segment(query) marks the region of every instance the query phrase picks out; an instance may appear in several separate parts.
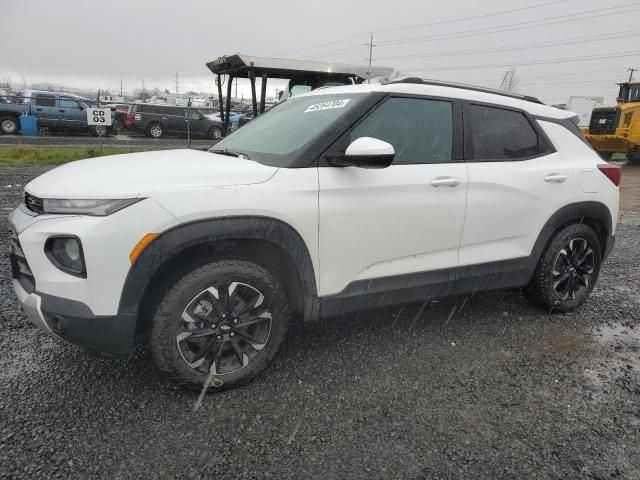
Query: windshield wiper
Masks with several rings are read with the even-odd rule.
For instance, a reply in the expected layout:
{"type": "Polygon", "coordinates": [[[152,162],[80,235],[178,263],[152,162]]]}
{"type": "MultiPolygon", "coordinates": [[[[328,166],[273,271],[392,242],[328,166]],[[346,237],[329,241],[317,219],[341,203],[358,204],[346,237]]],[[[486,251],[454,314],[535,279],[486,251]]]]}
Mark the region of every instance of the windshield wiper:
{"type": "Polygon", "coordinates": [[[222,155],[230,156],[238,158],[241,158],[250,159],[250,157],[244,153],[240,152],[233,151],[226,149],[222,149],[218,150],[208,150],[210,153],[214,153],[222,155]]]}

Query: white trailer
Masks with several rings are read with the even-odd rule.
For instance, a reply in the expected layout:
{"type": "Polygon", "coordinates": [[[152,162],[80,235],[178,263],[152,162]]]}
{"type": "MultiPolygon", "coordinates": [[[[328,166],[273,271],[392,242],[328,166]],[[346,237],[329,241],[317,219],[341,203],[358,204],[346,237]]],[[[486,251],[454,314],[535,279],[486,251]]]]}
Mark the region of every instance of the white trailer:
{"type": "Polygon", "coordinates": [[[579,121],[578,127],[588,127],[590,122],[592,112],[595,107],[602,106],[604,103],[604,97],[594,97],[570,96],[566,105],[566,110],[578,113],[579,121]]]}

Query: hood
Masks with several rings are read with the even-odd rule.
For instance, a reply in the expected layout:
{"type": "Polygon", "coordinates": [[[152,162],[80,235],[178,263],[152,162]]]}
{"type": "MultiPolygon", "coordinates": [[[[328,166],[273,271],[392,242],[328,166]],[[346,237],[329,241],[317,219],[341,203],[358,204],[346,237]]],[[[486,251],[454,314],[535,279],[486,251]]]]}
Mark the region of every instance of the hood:
{"type": "Polygon", "coordinates": [[[25,189],[31,194],[41,198],[130,198],[146,195],[155,191],[178,190],[222,186],[246,185],[265,182],[276,173],[277,168],[266,166],[250,160],[187,149],[124,154],[93,158],[69,163],[56,168],[38,177],[26,185],[25,189]]]}

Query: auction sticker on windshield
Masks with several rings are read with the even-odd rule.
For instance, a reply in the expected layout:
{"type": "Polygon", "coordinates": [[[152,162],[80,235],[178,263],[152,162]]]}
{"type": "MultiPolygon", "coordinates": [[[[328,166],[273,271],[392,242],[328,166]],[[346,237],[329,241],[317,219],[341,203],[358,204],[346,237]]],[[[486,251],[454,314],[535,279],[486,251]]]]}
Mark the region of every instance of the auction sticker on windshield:
{"type": "Polygon", "coordinates": [[[344,108],[351,99],[339,99],[341,100],[336,100],[323,102],[311,105],[302,113],[306,113],[333,109],[344,108]]]}

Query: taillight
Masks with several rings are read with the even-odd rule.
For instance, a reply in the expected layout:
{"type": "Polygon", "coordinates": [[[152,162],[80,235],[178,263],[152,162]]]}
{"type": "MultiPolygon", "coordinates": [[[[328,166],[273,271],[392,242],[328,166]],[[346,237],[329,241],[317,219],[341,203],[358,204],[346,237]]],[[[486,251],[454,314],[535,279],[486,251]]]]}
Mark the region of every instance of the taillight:
{"type": "Polygon", "coordinates": [[[598,164],[598,169],[612,181],[614,185],[619,186],[621,179],[621,175],[622,171],[621,167],[615,165],[609,164],[598,164]]]}
{"type": "Polygon", "coordinates": [[[130,126],[133,122],[133,116],[131,114],[127,114],[125,118],[125,122],[127,126],[130,126]]]}

